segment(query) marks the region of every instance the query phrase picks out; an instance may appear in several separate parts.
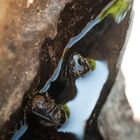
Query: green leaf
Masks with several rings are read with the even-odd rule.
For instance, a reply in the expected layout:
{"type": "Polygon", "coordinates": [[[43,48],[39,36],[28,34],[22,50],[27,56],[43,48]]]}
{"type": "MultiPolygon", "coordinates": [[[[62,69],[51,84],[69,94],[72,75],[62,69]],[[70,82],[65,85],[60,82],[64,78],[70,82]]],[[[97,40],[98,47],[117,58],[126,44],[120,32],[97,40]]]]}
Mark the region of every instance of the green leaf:
{"type": "Polygon", "coordinates": [[[70,117],[70,111],[69,107],[65,104],[64,106],[63,104],[63,107],[67,114],[68,118],[70,117]]]}
{"type": "Polygon", "coordinates": [[[104,9],[103,10],[100,15],[101,20],[102,20],[109,15],[110,15],[114,18],[117,23],[120,23],[124,18],[126,14],[130,8],[132,4],[132,0],[114,0],[104,9]]]}
{"type": "Polygon", "coordinates": [[[92,71],[94,71],[96,68],[96,61],[93,59],[91,59],[87,58],[87,60],[91,66],[92,71]]]}

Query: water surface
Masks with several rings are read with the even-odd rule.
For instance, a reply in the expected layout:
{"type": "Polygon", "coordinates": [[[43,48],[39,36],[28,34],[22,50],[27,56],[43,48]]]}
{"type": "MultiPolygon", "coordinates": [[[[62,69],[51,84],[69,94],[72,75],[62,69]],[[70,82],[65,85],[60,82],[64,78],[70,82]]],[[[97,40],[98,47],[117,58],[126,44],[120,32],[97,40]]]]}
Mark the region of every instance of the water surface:
{"type": "Polygon", "coordinates": [[[71,112],[69,120],[57,131],[62,132],[69,132],[75,134],[80,140],[83,139],[85,125],[86,120],[88,119],[92,112],[100,95],[102,89],[107,79],[109,72],[107,63],[103,61],[97,61],[96,66],[96,70],[90,73],[84,77],[81,77],[76,80],[76,86],[78,91],[76,96],[75,99],[67,103],[68,107],[70,108],[70,112],[71,112]]]}

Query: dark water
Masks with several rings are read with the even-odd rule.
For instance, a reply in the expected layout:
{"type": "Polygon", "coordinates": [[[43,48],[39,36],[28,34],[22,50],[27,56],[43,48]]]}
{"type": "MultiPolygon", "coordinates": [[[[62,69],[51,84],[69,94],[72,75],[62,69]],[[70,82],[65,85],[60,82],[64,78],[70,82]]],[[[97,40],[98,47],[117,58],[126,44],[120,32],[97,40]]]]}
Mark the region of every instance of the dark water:
{"type": "Polygon", "coordinates": [[[105,10],[110,8],[114,3],[116,0],[114,0],[110,2],[102,11],[97,17],[96,15],[96,18],[90,21],[83,29],[78,35],[70,39],[70,40],[66,46],[64,50],[63,55],[58,64],[58,66],[51,78],[50,78],[44,86],[40,91],[42,93],[46,91],[47,91],[50,86],[50,84],[51,82],[56,80],[60,72],[64,57],[65,57],[66,53],[68,50],[69,49],[72,47],[86,35],[91,29],[103,20],[102,18],[102,14],[103,15],[105,10]]]}
{"type": "Polygon", "coordinates": [[[60,132],[69,132],[75,134],[78,139],[81,140],[83,139],[84,135],[84,130],[86,123],[86,121],[90,116],[94,108],[99,97],[104,84],[106,81],[109,73],[107,63],[103,61],[96,61],[96,70],[90,73],[84,77],[81,77],[76,80],[77,94],[77,95],[74,99],[74,100],[68,102],[67,104],[70,109],[71,114],[70,117],[66,123],[59,129],[57,130],[60,132]]]}
{"type": "MultiPolygon", "coordinates": [[[[84,137],[84,130],[86,123],[86,121],[89,117],[96,104],[97,101],[100,95],[100,91],[101,91],[103,86],[107,79],[108,75],[108,67],[106,62],[101,61],[97,61],[97,69],[89,74],[83,78],[80,78],[76,80],[77,94],[77,96],[71,101],[66,104],[70,107],[71,114],[69,120],[60,128],[58,130],[53,128],[48,128],[38,123],[40,119],[39,117],[33,115],[29,117],[28,122],[29,122],[28,127],[29,125],[27,132],[23,135],[21,139],[46,139],[50,140],[52,139],[61,140],[68,139],[73,140],[77,139],[82,140],[84,137]],[[36,130],[34,129],[37,128],[36,130]]],[[[81,32],[81,33],[71,39],[67,45],[62,57],[59,62],[58,67],[52,76],[41,90],[40,93],[42,93],[48,90],[50,86],[51,82],[55,81],[57,78],[60,72],[62,64],[63,64],[63,60],[65,56],[66,51],[73,46],[80,40],[95,26],[102,21],[101,20],[100,16],[102,15],[98,15],[94,20],[90,21],[87,25],[81,32]]],[[[14,135],[15,136],[13,140],[19,139],[20,135],[23,133],[26,128],[20,129],[20,134],[14,135]]],[[[111,6],[111,2],[105,9],[111,6]]]]}

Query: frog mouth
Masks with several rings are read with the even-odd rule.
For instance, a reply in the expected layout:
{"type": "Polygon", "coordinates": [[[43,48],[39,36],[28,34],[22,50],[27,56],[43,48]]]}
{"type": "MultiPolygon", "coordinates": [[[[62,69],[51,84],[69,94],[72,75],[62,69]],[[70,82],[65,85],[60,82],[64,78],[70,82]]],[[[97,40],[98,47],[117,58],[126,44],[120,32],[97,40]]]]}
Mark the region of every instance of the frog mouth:
{"type": "MultiPolygon", "coordinates": [[[[52,124],[54,124],[52,125],[50,125],[52,127],[54,125],[55,126],[60,126],[62,125],[58,122],[54,120],[52,120],[48,118],[37,112],[33,111],[31,112],[35,114],[35,115],[40,117],[41,118],[42,118],[48,122],[52,124]]],[[[46,125],[48,126],[50,126],[48,125],[46,125]]]]}

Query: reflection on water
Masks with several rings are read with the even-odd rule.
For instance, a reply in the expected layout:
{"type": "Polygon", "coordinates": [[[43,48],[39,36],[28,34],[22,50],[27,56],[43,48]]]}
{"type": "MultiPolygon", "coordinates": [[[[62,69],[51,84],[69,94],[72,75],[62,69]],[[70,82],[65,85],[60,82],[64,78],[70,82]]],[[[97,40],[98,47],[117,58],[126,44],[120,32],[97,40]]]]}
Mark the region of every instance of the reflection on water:
{"type": "Polygon", "coordinates": [[[109,73],[107,63],[103,61],[97,61],[96,66],[96,70],[87,75],[88,76],[78,78],[76,81],[77,91],[78,89],[77,95],[74,100],[71,101],[66,104],[69,106],[71,114],[69,120],[57,131],[62,132],[70,132],[74,134],[80,139],[82,139],[86,120],[88,119],[95,106],[98,99],[100,95],[101,90],[103,86],[107,79],[109,73]]]}
{"type": "MultiPolygon", "coordinates": [[[[86,35],[91,29],[99,23],[106,17],[110,14],[111,14],[111,15],[115,13],[112,13],[112,10],[108,10],[112,8],[113,4],[115,4],[116,0],[114,0],[112,1],[103,8],[100,14],[96,16],[96,18],[87,23],[87,24],[82,30],[79,34],[71,38],[67,45],[66,46],[64,50],[61,58],[58,64],[58,66],[51,77],[50,78],[46,83],[42,89],[41,88],[40,93],[44,93],[45,92],[49,89],[50,85],[50,83],[56,80],[58,76],[61,69],[61,66],[63,62],[64,56],[65,58],[66,53],[68,50],[69,49],[72,47],[86,35]]],[[[115,16],[116,17],[117,15],[120,21],[123,19],[118,14],[113,16],[115,16]]],[[[117,5],[118,7],[123,3],[119,2],[121,3],[119,6],[119,4],[117,5]]],[[[121,10],[123,9],[118,9],[121,10]]]]}

